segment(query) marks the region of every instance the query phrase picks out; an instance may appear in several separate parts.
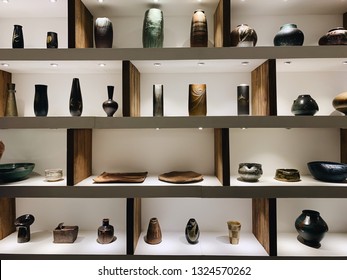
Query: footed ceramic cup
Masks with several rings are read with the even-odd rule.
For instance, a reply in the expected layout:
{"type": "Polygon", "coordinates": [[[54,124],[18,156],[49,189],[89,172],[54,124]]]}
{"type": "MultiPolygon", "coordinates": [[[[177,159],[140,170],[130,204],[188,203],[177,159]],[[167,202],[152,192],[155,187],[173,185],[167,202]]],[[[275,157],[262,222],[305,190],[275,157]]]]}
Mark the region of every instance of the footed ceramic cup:
{"type": "Polygon", "coordinates": [[[227,222],[229,233],[229,238],[230,244],[235,245],[239,244],[240,235],[241,227],[241,223],[237,221],[229,221],[227,222]]]}

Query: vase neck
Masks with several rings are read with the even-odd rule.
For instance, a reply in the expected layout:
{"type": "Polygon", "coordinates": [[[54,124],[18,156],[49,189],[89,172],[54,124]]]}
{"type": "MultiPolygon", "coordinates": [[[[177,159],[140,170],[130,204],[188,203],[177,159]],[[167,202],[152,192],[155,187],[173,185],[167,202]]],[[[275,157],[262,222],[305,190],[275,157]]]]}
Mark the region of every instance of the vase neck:
{"type": "Polygon", "coordinates": [[[109,226],[109,219],[103,219],[103,224],[102,222],[103,226],[109,226]]]}
{"type": "Polygon", "coordinates": [[[282,25],[280,29],[291,28],[297,28],[297,25],[295,24],[290,23],[282,25]]]}

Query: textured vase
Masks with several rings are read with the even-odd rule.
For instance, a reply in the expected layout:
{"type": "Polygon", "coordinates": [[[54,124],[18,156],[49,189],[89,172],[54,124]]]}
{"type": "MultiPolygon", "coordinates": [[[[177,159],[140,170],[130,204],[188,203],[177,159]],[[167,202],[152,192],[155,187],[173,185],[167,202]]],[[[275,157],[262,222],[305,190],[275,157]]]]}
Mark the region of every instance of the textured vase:
{"type": "Polygon", "coordinates": [[[274,40],[274,45],[277,46],[299,46],[303,45],[304,41],[304,36],[303,32],[299,29],[298,29],[296,24],[294,24],[288,23],[290,24],[285,24],[281,26],[280,31],[275,35],[274,40]]]}
{"type": "Polygon", "coordinates": [[[197,244],[199,240],[200,232],[199,227],[197,222],[194,218],[190,218],[188,222],[185,229],[185,236],[188,243],[193,244],[197,244]]]}
{"type": "Polygon", "coordinates": [[[297,239],[302,243],[306,245],[311,247],[318,248],[321,246],[320,242],[324,237],[325,233],[328,232],[328,226],[325,222],[320,215],[320,213],[314,210],[303,210],[301,215],[296,219],[295,223],[295,227],[299,235],[297,239]]]}
{"type": "Polygon", "coordinates": [[[229,234],[229,240],[230,244],[234,245],[238,245],[239,244],[241,228],[241,223],[238,221],[228,221],[227,223],[229,234]]]}
{"type": "Polygon", "coordinates": [[[207,20],[204,11],[200,9],[199,9],[194,12],[191,23],[190,44],[191,47],[207,47],[208,45],[208,31],[207,20]]]}
{"type": "Polygon", "coordinates": [[[34,112],[36,116],[47,116],[48,112],[48,106],[47,85],[38,84],[36,85],[35,86],[34,106],[34,112]]]}
{"type": "Polygon", "coordinates": [[[80,83],[78,78],[74,78],[73,80],[71,89],[69,106],[70,114],[73,116],[81,116],[83,108],[82,96],[81,92],[80,83]]]}
{"type": "Polygon", "coordinates": [[[333,99],[332,104],[335,109],[341,112],[346,115],[347,115],[347,92],[344,92],[339,94],[333,99]]]}
{"type": "Polygon", "coordinates": [[[318,104],[316,102],[310,95],[306,94],[302,95],[299,95],[297,99],[295,100],[294,101],[291,108],[291,112],[295,115],[307,115],[312,116],[318,112],[319,110],[318,104]]]}
{"type": "Polygon", "coordinates": [[[235,29],[234,28],[230,34],[231,46],[236,47],[251,47],[256,46],[257,40],[257,34],[255,30],[247,25],[248,24],[239,24],[235,29]]]}
{"type": "Polygon", "coordinates": [[[242,181],[249,182],[257,182],[263,173],[262,169],[262,165],[258,163],[241,163],[239,164],[238,173],[242,181]]]}
{"type": "Polygon", "coordinates": [[[108,100],[104,101],[102,105],[104,111],[106,112],[107,116],[108,117],[112,117],[114,114],[118,109],[118,104],[117,102],[113,100],[114,88],[114,86],[107,86],[108,94],[108,100]]]}
{"type": "Polygon", "coordinates": [[[104,17],[102,18],[98,18],[96,19],[94,28],[95,44],[96,48],[112,48],[113,42],[113,27],[112,23],[108,18],[104,17]]]}
{"type": "Polygon", "coordinates": [[[346,28],[342,27],[338,27],[331,29],[331,30],[320,38],[318,43],[320,44],[318,45],[347,45],[347,32],[346,28]]]}
{"type": "Polygon", "coordinates": [[[142,37],[143,47],[146,48],[161,48],[163,47],[164,35],[164,24],[163,13],[160,9],[154,8],[148,9],[145,13],[143,24],[143,30],[142,37]]]}
{"type": "Polygon", "coordinates": [[[13,35],[12,40],[12,47],[15,48],[24,48],[24,41],[23,30],[21,25],[14,25],[13,35]]]}
{"type": "Polygon", "coordinates": [[[15,84],[11,83],[9,83],[8,86],[8,91],[6,103],[5,112],[5,116],[18,116],[17,104],[16,101],[15,92],[16,92],[15,88],[15,84]]]}
{"type": "Polygon", "coordinates": [[[55,32],[47,32],[47,37],[46,44],[47,48],[58,48],[58,34],[55,32]]]}
{"type": "Polygon", "coordinates": [[[207,112],[206,88],[206,84],[190,84],[189,87],[189,115],[192,116],[206,116],[207,112]]]}
{"type": "Polygon", "coordinates": [[[163,116],[164,114],[163,94],[163,85],[161,84],[157,84],[153,85],[153,116],[163,116]]]}
{"type": "Polygon", "coordinates": [[[25,243],[30,241],[30,227],[33,223],[35,220],[34,216],[30,214],[26,214],[21,216],[16,219],[14,225],[18,228],[17,241],[19,243],[25,243]]]}
{"type": "Polygon", "coordinates": [[[154,217],[150,219],[145,240],[146,243],[153,245],[159,244],[162,240],[162,235],[161,230],[158,219],[154,217]]]}
{"type": "Polygon", "coordinates": [[[237,109],[238,115],[249,115],[249,85],[244,84],[240,84],[242,85],[237,86],[237,109]]]}
{"type": "Polygon", "coordinates": [[[102,224],[98,229],[97,236],[97,242],[101,244],[108,244],[116,240],[116,238],[114,235],[114,228],[113,226],[109,224],[109,219],[104,219],[102,220],[102,224]]]}

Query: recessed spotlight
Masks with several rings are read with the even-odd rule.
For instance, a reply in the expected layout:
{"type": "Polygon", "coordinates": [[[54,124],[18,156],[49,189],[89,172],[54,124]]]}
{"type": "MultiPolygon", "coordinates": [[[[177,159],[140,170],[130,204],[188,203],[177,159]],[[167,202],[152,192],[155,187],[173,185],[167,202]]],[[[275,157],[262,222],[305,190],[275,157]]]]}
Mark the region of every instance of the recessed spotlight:
{"type": "Polygon", "coordinates": [[[103,0],[97,0],[97,2],[102,3],[105,1],[103,0]]]}
{"type": "Polygon", "coordinates": [[[345,61],[341,62],[345,65],[347,65],[347,61],[345,61]]]}
{"type": "Polygon", "coordinates": [[[98,66],[103,67],[107,66],[106,65],[105,63],[99,63],[98,66]]]}
{"type": "Polygon", "coordinates": [[[3,3],[9,3],[9,0],[2,0],[3,3]]]}
{"type": "Polygon", "coordinates": [[[156,67],[161,67],[162,64],[160,63],[154,63],[153,65],[156,67]]]}
{"type": "Polygon", "coordinates": [[[249,62],[248,61],[244,61],[240,63],[242,64],[241,65],[245,66],[249,65],[249,62]]]}
{"type": "Polygon", "coordinates": [[[284,64],[289,65],[293,62],[291,61],[285,61],[284,64]]]}
{"type": "Polygon", "coordinates": [[[159,131],[160,129],[161,128],[156,128],[156,131],[159,131]]]}
{"type": "Polygon", "coordinates": [[[202,130],[203,130],[203,127],[200,127],[197,129],[202,130]]]}
{"type": "Polygon", "coordinates": [[[5,67],[9,67],[9,64],[7,63],[2,63],[1,65],[5,67]]]}
{"type": "Polygon", "coordinates": [[[54,68],[58,67],[58,64],[56,63],[51,63],[50,66],[54,68]]]}
{"type": "Polygon", "coordinates": [[[206,64],[203,62],[198,62],[198,66],[204,66],[206,64]]]}
{"type": "Polygon", "coordinates": [[[154,3],[158,3],[160,1],[158,0],[153,0],[154,3]]]}
{"type": "Polygon", "coordinates": [[[58,1],[56,0],[50,0],[51,3],[56,3],[58,1]]]}

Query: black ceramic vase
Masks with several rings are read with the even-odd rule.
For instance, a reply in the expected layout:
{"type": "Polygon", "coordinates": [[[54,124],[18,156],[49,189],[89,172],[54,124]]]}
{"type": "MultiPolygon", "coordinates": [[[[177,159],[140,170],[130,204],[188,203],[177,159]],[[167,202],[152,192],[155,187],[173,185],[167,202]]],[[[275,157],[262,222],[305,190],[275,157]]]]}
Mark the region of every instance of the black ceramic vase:
{"type": "Polygon", "coordinates": [[[49,31],[51,32],[47,32],[47,39],[46,44],[47,48],[58,48],[58,34],[55,32],[53,32],[49,31]]]}
{"type": "Polygon", "coordinates": [[[12,40],[12,47],[15,48],[24,48],[24,43],[23,30],[21,25],[14,25],[13,35],[12,40]]]}
{"type": "Polygon", "coordinates": [[[299,29],[298,29],[296,24],[291,24],[290,22],[289,24],[285,24],[281,26],[280,31],[275,35],[274,40],[274,45],[277,46],[299,46],[303,45],[304,40],[304,36],[303,32],[299,29]]]}
{"type": "Polygon", "coordinates": [[[207,47],[208,45],[208,31],[207,20],[204,11],[200,9],[199,9],[194,12],[192,19],[191,25],[190,42],[190,46],[193,47],[207,47]]]}
{"type": "Polygon", "coordinates": [[[239,24],[235,29],[234,28],[230,34],[231,46],[234,47],[251,47],[256,46],[257,40],[257,34],[255,30],[247,25],[248,24],[239,24]]]}
{"type": "Polygon", "coordinates": [[[249,115],[249,85],[244,84],[240,84],[242,85],[237,86],[237,111],[238,115],[249,115]]]}
{"type": "Polygon", "coordinates": [[[34,110],[35,116],[47,116],[48,112],[48,106],[47,85],[37,84],[35,86],[34,106],[34,110]]]}
{"type": "Polygon", "coordinates": [[[17,242],[20,243],[25,243],[29,241],[30,241],[30,226],[32,225],[35,220],[34,216],[30,214],[26,214],[21,216],[16,219],[14,224],[17,228],[18,226],[18,231],[17,242]]]}
{"type": "Polygon", "coordinates": [[[153,85],[153,116],[162,116],[164,115],[163,100],[163,85],[161,84],[157,84],[153,85]]]}
{"type": "Polygon", "coordinates": [[[319,110],[318,104],[316,102],[310,95],[306,94],[302,95],[299,95],[297,99],[295,100],[294,101],[291,108],[291,112],[295,115],[307,115],[312,116],[318,112],[319,110]]]}
{"type": "Polygon", "coordinates": [[[164,26],[163,13],[160,9],[154,8],[148,9],[145,13],[143,24],[143,32],[142,37],[143,47],[146,48],[159,48],[163,47],[164,35],[164,26]]]}
{"type": "Polygon", "coordinates": [[[83,108],[82,96],[81,92],[80,83],[78,78],[74,78],[72,84],[70,96],[70,100],[69,104],[70,114],[73,116],[81,116],[83,108]]]}
{"type": "Polygon", "coordinates": [[[207,105],[206,94],[207,96],[206,89],[206,84],[190,84],[189,87],[189,96],[188,100],[189,104],[189,115],[192,116],[206,116],[207,112],[207,105]]]}
{"type": "Polygon", "coordinates": [[[102,18],[98,18],[96,19],[94,28],[95,44],[96,48],[112,48],[113,40],[113,27],[112,23],[108,18],[104,17],[102,18]]]}
{"type": "Polygon", "coordinates": [[[145,239],[145,242],[149,244],[154,245],[161,243],[162,239],[162,234],[158,219],[154,217],[150,219],[148,227],[147,232],[145,239]]]}
{"type": "Polygon", "coordinates": [[[337,27],[332,29],[320,38],[318,43],[320,44],[318,45],[347,45],[347,29],[343,27],[337,27]]]}
{"type": "Polygon", "coordinates": [[[112,117],[117,110],[118,108],[118,104],[117,102],[113,100],[114,88],[114,86],[107,86],[108,94],[108,100],[104,101],[102,105],[104,111],[106,112],[107,116],[108,117],[112,117]]]}
{"type": "Polygon", "coordinates": [[[188,222],[185,229],[185,236],[188,243],[193,244],[197,244],[199,239],[200,233],[199,227],[197,222],[194,218],[190,218],[188,222]]]}
{"type": "Polygon", "coordinates": [[[97,242],[101,244],[108,244],[116,240],[116,238],[114,235],[114,228],[113,226],[109,224],[109,219],[104,219],[102,220],[102,224],[98,229],[98,233],[97,242]]]}
{"type": "Polygon", "coordinates": [[[312,210],[303,210],[301,215],[296,219],[295,224],[296,229],[299,234],[297,238],[300,242],[306,245],[311,247],[318,248],[321,246],[320,242],[323,238],[325,234],[328,230],[328,226],[325,221],[321,217],[319,212],[312,210]]]}

